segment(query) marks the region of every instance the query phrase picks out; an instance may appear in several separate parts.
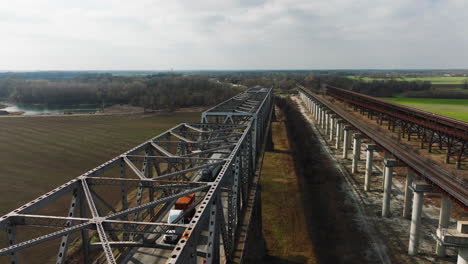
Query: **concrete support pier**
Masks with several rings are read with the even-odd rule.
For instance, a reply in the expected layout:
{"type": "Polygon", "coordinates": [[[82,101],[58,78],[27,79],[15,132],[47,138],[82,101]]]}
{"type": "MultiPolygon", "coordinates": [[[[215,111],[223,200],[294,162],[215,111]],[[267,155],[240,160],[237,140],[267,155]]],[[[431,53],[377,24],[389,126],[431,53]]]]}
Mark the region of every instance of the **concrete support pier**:
{"type": "Polygon", "coordinates": [[[412,256],[417,254],[419,245],[420,230],[421,222],[421,216],[423,204],[423,197],[425,192],[433,192],[432,186],[424,182],[413,182],[411,188],[414,193],[413,199],[412,212],[411,224],[410,231],[410,237],[409,241],[408,254],[412,256]]]}
{"type": "Polygon", "coordinates": [[[317,103],[315,106],[315,119],[318,123],[319,119],[319,113],[320,115],[319,110],[319,106],[317,103]]]}
{"type": "Polygon", "coordinates": [[[322,107],[320,106],[318,106],[318,110],[317,121],[319,125],[322,124],[322,107]]]}
{"type": "Polygon", "coordinates": [[[336,125],[336,115],[332,114],[330,116],[330,132],[329,136],[330,134],[329,140],[330,142],[333,141],[334,133],[336,125]]]}
{"type": "Polygon", "coordinates": [[[458,221],[457,224],[457,230],[461,235],[465,237],[464,241],[463,239],[458,240],[465,246],[458,249],[458,253],[457,264],[468,264],[468,249],[466,241],[467,236],[468,232],[468,221],[458,221]]]}
{"type": "Polygon", "coordinates": [[[315,101],[314,104],[314,116],[315,120],[317,120],[318,112],[318,105],[315,101]]]}
{"type": "Polygon", "coordinates": [[[370,144],[367,147],[366,164],[365,181],[364,186],[364,190],[366,191],[370,191],[370,186],[372,173],[373,163],[373,153],[375,149],[376,151],[376,145],[370,144]]]}
{"type": "Polygon", "coordinates": [[[323,106],[321,109],[321,124],[320,122],[321,126],[320,126],[323,130],[325,126],[325,120],[326,122],[325,115],[325,109],[323,106]]]}
{"type": "Polygon", "coordinates": [[[357,166],[359,159],[360,161],[361,143],[361,138],[362,138],[361,134],[355,133],[357,134],[353,134],[353,150],[352,169],[352,173],[357,173],[358,171],[357,166]]]}
{"type": "Polygon", "coordinates": [[[383,198],[382,211],[382,216],[385,217],[389,217],[390,209],[390,204],[392,185],[393,167],[397,166],[397,161],[395,160],[385,159],[384,161],[385,177],[383,198]]]}
{"type": "Polygon", "coordinates": [[[406,180],[405,185],[404,207],[403,210],[403,218],[410,219],[411,215],[411,208],[412,202],[411,204],[413,197],[413,193],[411,189],[410,188],[414,179],[414,173],[408,168],[406,180]]]}
{"type": "Polygon", "coordinates": [[[351,128],[349,126],[345,126],[344,128],[343,145],[343,153],[342,157],[343,159],[347,159],[348,155],[349,146],[350,136],[351,128]]]}
{"type": "Polygon", "coordinates": [[[344,125],[342,120],[337,120],[336,131],[336,149],[339,149],[340,145],[340,142],[342,137],[343,131],[343,125],[344,125]]]}
{"type": "MultiPolygon", "coordinates": [[[[451,204],[451,200],[446,196],[442,196],[441,199],[441,205],[440,210],[439,223],[437,232],[439,235],[439,230],[444,228],[448,228],[450,220],[451,204]]],[[[439,242],[437,242],[436,248],[436,252],[437,256],[441,257],[445,257],[446,255],[446,248],[439,242]]]]}
{"type": "Polygon", "coordinates": [[[330,114],[328,110],[326,112],[325,110],[324,119],[325,117],[324,128],[324,134],[326,135],[328,134],[329,120],[329,114],[330,114]]]}
{"type": "Polygon", "coordinates": [[[392,155],[388,154],[390,153],[384,152],[384,155],[382,165],[382,190],[384,189],[385,183],[386,174],[384,173],[386,173],[385,166],[385,160],[393,158],[392,157],[392,155]]]}
{"type": "Polygon", "coordinates": [[[443,244],[449,244],[454,247],[458,247],[458,253],[457,264],[468,264],[468,221],[457,221],[457,229],[438,229],[438,236],[440,240],[443,244]]]}
{"type": "Polygon", "coordinates": [[[413,204],[412,217],[410,231],[410,238],[408,252],[409,255],[416,255],[417,253],[418,248],[419,244],[420,226],[422,209],[423,197],[424,193],[422,192],[416,192],[414,193],[413,204]]]}
{"type": "Polygon", "coordinates": [[[313,116],[316,121],[317,113],[317,105],[314,101],[313,106],[313,116]]]}

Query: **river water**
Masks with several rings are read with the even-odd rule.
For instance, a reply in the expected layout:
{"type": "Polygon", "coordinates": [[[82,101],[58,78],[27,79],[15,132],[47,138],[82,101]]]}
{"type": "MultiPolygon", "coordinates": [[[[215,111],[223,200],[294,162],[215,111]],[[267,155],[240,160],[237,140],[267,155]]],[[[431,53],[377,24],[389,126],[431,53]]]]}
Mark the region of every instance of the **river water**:
{"type": "Polygon", "coordinates": [[[15,105],[7,104],[9,105],[5,108],[0,109],[1,110],[9,112],[24,112],[23,115],[44,115],[53,114],[57,115],[63,114],[67,112],[78,113],[94,113],[99,111],[102,109],[97,105],[58,105],[54,106],[38,105],[15,105]]]}

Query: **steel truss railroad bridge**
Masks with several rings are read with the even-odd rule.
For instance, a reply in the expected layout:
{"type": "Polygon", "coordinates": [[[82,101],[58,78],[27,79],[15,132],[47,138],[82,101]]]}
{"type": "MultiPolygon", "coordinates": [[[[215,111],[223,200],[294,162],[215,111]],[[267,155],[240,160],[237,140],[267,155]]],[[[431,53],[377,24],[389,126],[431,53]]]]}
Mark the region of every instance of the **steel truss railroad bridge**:
{"type": "Polygon", "coordinates": [[[376,116],[378,124],[382,125],[384,121],[387,121],[388,128],[395,132],[396,128],[399,128],[400,136],[410,141],[414,135],[420,140],[420,147],[424,149],[425,143],[430,153],[436,144],[441,151],[445,147],[445,162],[449,164],[452,157],[455,161],[457,168],[461,167],[462,162],[468,160],[468,123],[463,121],[443,116],[381,100],[365,95],[351,91],[342,89],[325,84],[326,94],[343,101],[353,106],[355,110],[359,110],[363,114],[367,114],[370,119],[376,116]]]}
{"type": "MultiPolygon", "coordinates": [[[[109,263],[117,263],[136,248],[160,248],[167,256],[163,259],[168,263],[217,263],[232,260],[235,256],[242,260],[242,254],[237,253],[239,228],[243,218],[251,216],[256,197],[255,171],[258,158],[264,146],[273,107],[272,89],[256,87],[248,90],[202,113],[202,122],[194,124],[183,123],[135,147],[24,205],[0,218],[3,246],[0,250],[0,262],[21,263],[32,247],[38,250],[56,250],[56,263],[64,263],[74,259],[86,263],[98,260],[109,263]],[[190,194],[196,194],[195,203],[190,207],[196,211],[188,224],[168,224],[165,218],[177,199],[190,194]],[[159,238],[170,228],[182,229],[178,242],[174,245],[160,243],[159,238]],[[202,177],[207,171],[213,174],[210,180],[202,177]]],[[[13,197],[0,197],[5,200],[13,197]]]]}
{"type": "MultiPolygon", "coordinates": [[[[426,142],[429,136],[437,135],[444,140],[438,143],[442,146],[446,141],[451,142],[451,148],[459,149],[459,163],[468,157],[468,126],[466,122],[456,120],[387,102],[365,95],[328,85],[324,85],[326,95],[344,102],[352,106],[362,114],[367,114],[369,118],[377,116],[377,122],[381,125],[384,120],[388,120],[388,129],[394,129],[399,125],[401,132],[410,135],[416,130],[422,131],[420,135],[422,144],[426,142]]],[[[464,208],[468,209],[468,181],[449,172],[410,149],[401,144],[393,138],[387,137],[377,130],[372,129],[365,123],[357,119],[345,110],[322,97],[299,85],[299,92],[307,96],[318,104],[335,113],[357,131],[374,142],[380,148],[393,156],[412,170],[432,184],[440,191],[450,197],[464,208]]],[[[408,135],[408,140],[412,139],[408,135]]],[[[451,154],[449,150],[447,155],[451,154]]]]}

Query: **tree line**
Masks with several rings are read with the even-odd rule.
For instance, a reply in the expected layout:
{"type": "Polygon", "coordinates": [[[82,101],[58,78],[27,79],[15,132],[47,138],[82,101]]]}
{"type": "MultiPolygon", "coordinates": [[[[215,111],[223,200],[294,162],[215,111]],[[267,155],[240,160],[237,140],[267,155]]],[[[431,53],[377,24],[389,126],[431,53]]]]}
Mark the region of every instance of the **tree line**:
{"type": "Polygon", "coordinates": [[[298,83],[307,87],[319,90],[323,84],[327,84],[373,96],[380,97],[391,97],[400,94],[406,93],[410,96],[415,92],[419,92],[423,93],[432,89],[432,84],[427,81],[401,81],[396,79],[382,80],[376,80],[369,82],[363,80],[347,78],[343,73],[333,73],[321,72],[317,73],[303,72],[249,72],[225,73],[217,75],[218,78],[226,80],[230,82],[244,85],[250,87],[250,86],[259,85],[267,87],[274,87],[282,91],[290,91],[295,88],[298,83]]]}
{"type": "Polygon", "coordinates": [[[67,80],[31,80],[15,78],[0,78],[0,98],[14,103],[27,104],[62,105],[95,104],[109,105],[116,104],[130,104],[150,109],[172,109],[184,107],[213,105],[240,92],[240,88],[213,80],[205,76],[187,76],[172,74],[163,74],[143,76],[113,76],[109,74],[90,74],[80,76],[67,80]]]}

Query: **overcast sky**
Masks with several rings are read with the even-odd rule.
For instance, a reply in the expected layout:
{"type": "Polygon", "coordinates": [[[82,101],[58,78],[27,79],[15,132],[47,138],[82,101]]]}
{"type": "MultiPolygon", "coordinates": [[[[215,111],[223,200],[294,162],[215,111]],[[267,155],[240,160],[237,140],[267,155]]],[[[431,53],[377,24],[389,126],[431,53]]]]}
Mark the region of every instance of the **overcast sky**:
{"type": "Polygon", "coordinates": [[[171,0],[160,1],[150,0],[16,0],[0,2],[0,70],[150,70],[225,69],[282,69],[437,68],[468,68],[468,0],[237,0],[189,0],[185,1],[171,0]]]}

